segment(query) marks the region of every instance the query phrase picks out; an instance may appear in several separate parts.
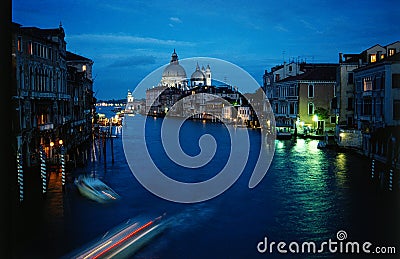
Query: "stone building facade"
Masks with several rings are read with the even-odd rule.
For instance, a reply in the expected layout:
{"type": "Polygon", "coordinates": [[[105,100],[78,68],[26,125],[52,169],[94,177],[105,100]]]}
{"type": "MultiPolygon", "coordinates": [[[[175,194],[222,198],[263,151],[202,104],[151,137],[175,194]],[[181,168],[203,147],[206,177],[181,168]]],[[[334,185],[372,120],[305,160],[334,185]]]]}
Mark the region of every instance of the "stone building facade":
{"type": "Polygon", "coordinates": [[[60,147],[64,146],[68,151],[85,140],[91,131],[91,119],[94,111],[93,82],[91,75],[93,61],[83,58],[77,63],[76,55],[66,51],[65,33],[61,23],[58,28],[44,29],[33,27],[24,27],[16,23],[12,23],[12,52],[13,72],[15,76],[15,84],[13,88],[13,102],[15,113],[11,115],[13,119],[12,126],[15,138],[14,147],[15,152],[19,151],[22,155],[24,168],[39,165],[39,149],[44,149],[48,162],[54,162],[60,151],[60,147]],[[74,139],[78,133],[83,137],[74,139]],[[83,66],[87,66],[84,72],[83,66]]]}

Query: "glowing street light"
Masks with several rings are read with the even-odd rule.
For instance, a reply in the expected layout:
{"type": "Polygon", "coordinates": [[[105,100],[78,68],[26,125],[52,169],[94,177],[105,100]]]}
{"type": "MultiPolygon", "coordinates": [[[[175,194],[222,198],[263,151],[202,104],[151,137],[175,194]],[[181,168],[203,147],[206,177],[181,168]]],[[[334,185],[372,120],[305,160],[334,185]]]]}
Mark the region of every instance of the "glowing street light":
{"type": "Polygon", "coordinates": [[[63,140],[61,138],[59,141],[59,145],[63,145],[63,140]]]}
{"type": "Polygon", "coordinates": [[[52,140],[50,143],[50,147],[53,147],[54,146],[54,142],[52,140]]]}
{"type": "Polygon", "coordinates": [[[315,123],[314,126],[314,130],[316,128],[316,124],[318,121],[318,116],[315,114],[312,119],[315,123]]]}

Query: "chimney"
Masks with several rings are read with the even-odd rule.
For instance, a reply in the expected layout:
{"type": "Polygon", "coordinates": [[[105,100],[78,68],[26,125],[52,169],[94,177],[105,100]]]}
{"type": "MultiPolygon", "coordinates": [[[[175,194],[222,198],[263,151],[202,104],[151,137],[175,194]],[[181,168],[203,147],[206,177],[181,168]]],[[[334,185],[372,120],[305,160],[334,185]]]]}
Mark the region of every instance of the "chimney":
{"type": "Polygon", "coordinates": [[[339,63],[342,63],[343,61],[343,53],[339,53],[339,63]]]}

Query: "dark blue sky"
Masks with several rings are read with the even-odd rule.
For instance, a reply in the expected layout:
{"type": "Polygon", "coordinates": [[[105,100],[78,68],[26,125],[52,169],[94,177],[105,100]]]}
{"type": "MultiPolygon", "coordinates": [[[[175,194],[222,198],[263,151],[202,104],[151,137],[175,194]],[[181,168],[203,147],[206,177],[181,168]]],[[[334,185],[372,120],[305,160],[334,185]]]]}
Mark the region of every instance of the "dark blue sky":
{"type": "MultiPolygon", "coordinates": [[[[220,0],[182,1],[171,0],[167,1],[87,0],[13,0],[13,21],[26,26],[34,26],[42,28],[57,28],[61,20],[66,33],[67,50],[94,60],[95,91],[97,99],[125,98],[128,89],[132,89],[148,74],[155,69],[169,62],[171,54],[175,47],[180,59],[202,56],[223,59],[236,64],[246,70],[261,84],[264,70],[294,58],[299,58],[308,62],[337,62],[339,52],[348,53],[358,53],[367,48],[376,44],[386,45],[400,39],[399,13],[400,7],[398,0],[367,1],[326,1],[322,0],[298,1],[281,0],[271,1],[239,1],[235,0],[225,1],[220,0]]],[[[193,71],[186,71],[189,76],[193,71]]]]}

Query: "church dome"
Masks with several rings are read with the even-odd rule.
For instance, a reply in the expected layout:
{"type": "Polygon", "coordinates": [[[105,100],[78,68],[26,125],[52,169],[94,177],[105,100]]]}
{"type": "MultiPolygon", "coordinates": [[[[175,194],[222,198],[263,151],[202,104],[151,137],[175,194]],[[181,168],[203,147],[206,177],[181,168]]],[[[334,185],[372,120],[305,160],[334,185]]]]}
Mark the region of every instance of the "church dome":
{"type": "Polygon", "coordinates": [[[197,70],[191,75],[191,79],[192,79],[200,80],[198,79],[203,80],[205,79],[205,75],[199,70],[197,70]]]}
{"type": "Polygon", "coordinates": [[[186,74],[185,70],[182,66],[177,63],[170,63],[164,70],[162,76],[165,77],[179,77],[186,78],[186,74]]]}
{"type": "Polygon", "coordinates": [[[186,78],[186,73],[184,68],[180,65],[179,66],[178,56],[175,51],[175,48],[174,51],[171,57],[171,60],[169,65],[165,68],[163,72],[162,77],[177,77],[186,78]]]}
{"type": "Polygon", "coordinates": [[[204,74],[200,69],[198,64],[197,63],[196,70],[191,76],[191,80],[203,80],[207,77],[204,74]]]}

